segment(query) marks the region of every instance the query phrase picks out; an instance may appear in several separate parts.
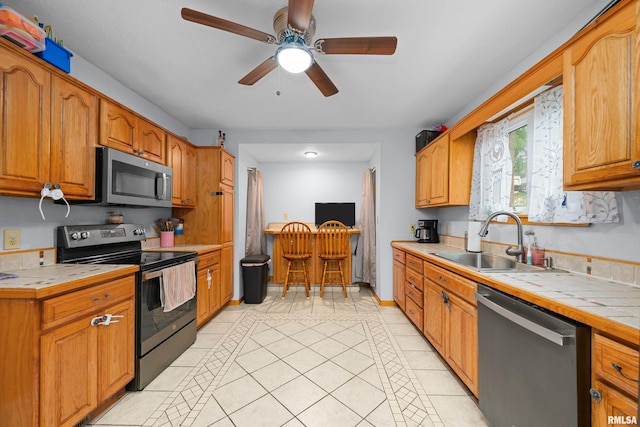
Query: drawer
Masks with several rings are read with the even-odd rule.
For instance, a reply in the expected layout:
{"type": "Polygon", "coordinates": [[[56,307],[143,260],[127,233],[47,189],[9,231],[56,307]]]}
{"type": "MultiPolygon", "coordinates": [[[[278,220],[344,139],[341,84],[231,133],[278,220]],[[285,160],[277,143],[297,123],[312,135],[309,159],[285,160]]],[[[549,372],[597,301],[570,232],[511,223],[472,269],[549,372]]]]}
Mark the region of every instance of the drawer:
{"type": "Polygon", "coordinates": [[[423,261],[421,258],[414,256],[410,254],[406,254],[406,264],[407,268],[409,268],[421,274],[422,276],[423,272],[423,261]]]}
{"type": "Polygon", "coordinates": [[[405,293],[406,297],[412,299],[414,303],[420,307],[421,308],[423,308],[424,301],[423,296],[423,292],[410,284],[406,284],[405,289],[405,293]]]}
{"type": "Polygon", "coordinates": [[[634,349],[596,333],[593,335],[593,349],[594,353],[593,370],[596,376],[612,384],[625,391],[635,398],[638,398],[638,383],[630,379],[638,380],[639,376],[639,353],[637,349],[634,349]],[[620,373],[612,364],[618,365],[620,373]]]}
{"type": "Polygon", "coordinates": [[[90,314],[103,314],[102,310],[116,303],[130,298],[134,298],[135,292],[135,276],[130,276],[97,285],[43,301],[42,306],[42,326],[44,330],[90,314]]]}
{"type": "Polygon", "coordinates": [[[217,251],[210,252],[203,255],[198,255],[199,262],[197,268],[200,270],[205,268],[209,268],[216,264],[220,264],[221,254],[219,250],[215,250],[217,251]]]}
{"type": "Polygon", "coordinates": [[[472,281],[435,265],[425,262],[424,265],[424,274],[425,280],[430,280],[445,289],[456,294],[461,298],[476,307],[477,303],[475,299],[475,294],[477,287],[476,283],[472,281]]]}
{"type": "Polygon", "coordinates": [[[412,299],[407,298],[405,304],[405,313],[415,326],[421,331],[423,330],[423,309],[416,304],[412,299]]]}
{"type": "Polygon", "coordinates": [[[423,291],[423,277],[422,273],[417,273],[414,271],[407,269],[405,271],[405,282],[406,282],[416,288],[420,291],[423,291]]]}
{"type": "Polygon", "coordinates": [[[394,248],[393,251],[393,258],[394,260],[402,263],[403,264],[405,264],[405,252],[401,250],[394,248]]]}

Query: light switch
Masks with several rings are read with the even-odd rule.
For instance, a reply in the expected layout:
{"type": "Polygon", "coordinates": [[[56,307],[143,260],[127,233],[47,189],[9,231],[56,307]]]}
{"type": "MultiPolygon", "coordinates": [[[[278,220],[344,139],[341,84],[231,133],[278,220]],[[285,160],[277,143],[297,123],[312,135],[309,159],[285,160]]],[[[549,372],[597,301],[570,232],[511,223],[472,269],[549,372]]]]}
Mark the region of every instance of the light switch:
{"type": "Polygon", "coordinates": [[[21,231],[18,229],[4,229],[4,250],[20,249],[20,243],[21,231]]]}

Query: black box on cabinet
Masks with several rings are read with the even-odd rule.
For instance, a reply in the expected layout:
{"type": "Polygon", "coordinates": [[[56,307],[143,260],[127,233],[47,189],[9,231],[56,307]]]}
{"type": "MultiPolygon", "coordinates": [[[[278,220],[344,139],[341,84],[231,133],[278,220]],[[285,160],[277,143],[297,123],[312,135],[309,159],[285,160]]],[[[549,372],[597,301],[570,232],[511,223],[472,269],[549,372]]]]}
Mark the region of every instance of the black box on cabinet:
{"type": "Polygon", "coordinates": [[[423,130],[416,135],[416,153],[426,146],[430,142],[437,138],[442,132],[433,130],[423,130]]]}

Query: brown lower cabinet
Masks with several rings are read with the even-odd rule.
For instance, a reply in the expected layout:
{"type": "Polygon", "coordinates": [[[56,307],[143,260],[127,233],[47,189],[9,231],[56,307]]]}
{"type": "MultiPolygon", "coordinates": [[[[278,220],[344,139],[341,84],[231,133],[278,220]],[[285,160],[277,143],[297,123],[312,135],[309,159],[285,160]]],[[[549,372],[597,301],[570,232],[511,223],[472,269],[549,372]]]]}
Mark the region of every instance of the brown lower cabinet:
{"type": "Polygon", "coordinates": [[[134,306],[135,284],[134,274],[99,280],[80,289],[48,298],[0,298],[0,311],[9,322],[0,323],[0,347],[3,353],[0,365],[0,425],[15,426],[73,426],[81,422],[104,402],[123,389],[134,376],[134,328],[135,310],[134,306]],[[118,315],[110,325],[99,325],[93,320],[106,314],[118,315]]]}
{"type": "Polygon", "coordinates": [[[222,307],[221,296],[221,250],[216,250],[199,256],[200,261],[198,265],[197,280],[197,327],[200,328],[213,317],[216,312],[222,307]]]}
{"type": "Polygon", "coordinates": [[[407,316],[423,334],[473,394],[478,396],[478,350],[477,327],[477,310],[475,298],[476,284],[472,281],[430,263],[394,247],[393,251],[394,263],[394,300],[407,316]]]}
{"type": "Polygon", "coordinates": [[[440,354],[474,395],[478,396],[478,349],[477,326],[477,308],[474,295],[477,285],[471,281],[425,261],[424,266],[424,325],[423,330],[425,335],[440,354]]]}
{"type": "Polygon", "coordinates": [[[638,425],[638,387],[640,355],[637,346],[635,348],[615,340],[595,330],[592,336],[592,426],[597,427],[615,425],[638,425]]]}

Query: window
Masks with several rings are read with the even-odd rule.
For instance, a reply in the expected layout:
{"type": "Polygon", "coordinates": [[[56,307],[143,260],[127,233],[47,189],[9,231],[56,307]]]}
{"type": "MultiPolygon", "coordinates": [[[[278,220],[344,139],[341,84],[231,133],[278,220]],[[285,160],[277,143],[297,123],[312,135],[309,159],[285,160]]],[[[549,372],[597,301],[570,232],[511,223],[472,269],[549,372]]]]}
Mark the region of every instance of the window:
{"type": "Polygon", "coordinates": [[[529,191],[532,155],[530,155],[532,149],[533,133],[533,107],[531,106],[518,112],[510,119],[508,132],[509,138],[509,148],[512,161],[512,178],[511,187],[510,206],[517,214],[525,214],[529,211],[527,204],[529,191]]]}

